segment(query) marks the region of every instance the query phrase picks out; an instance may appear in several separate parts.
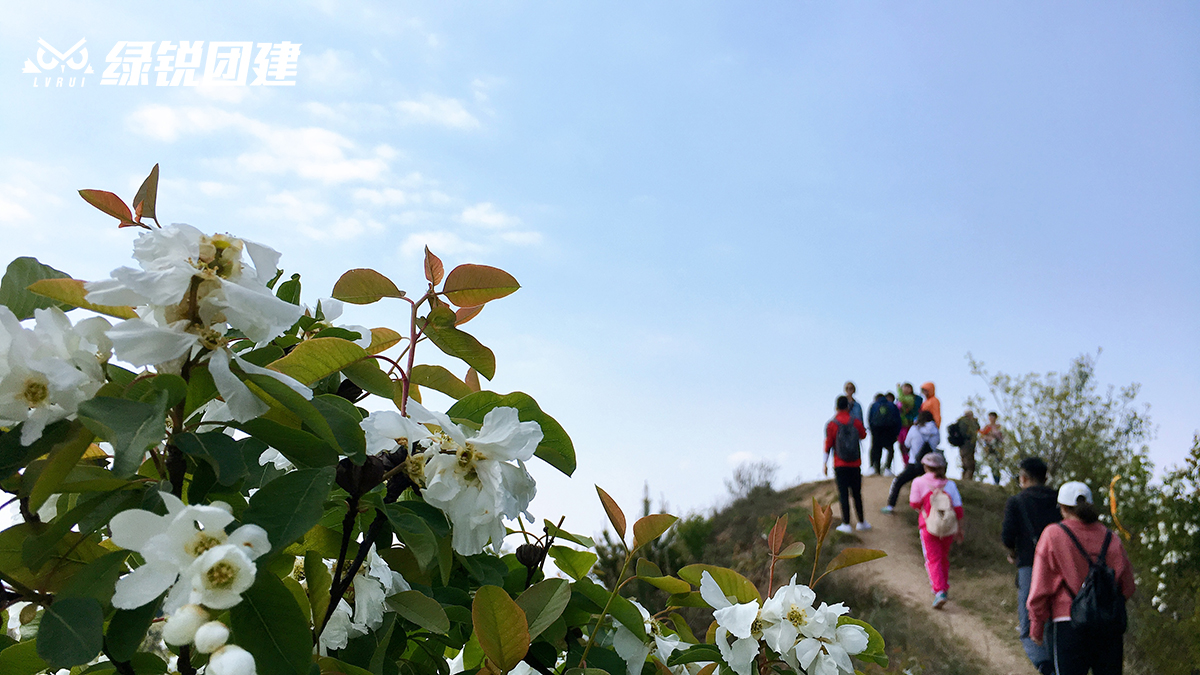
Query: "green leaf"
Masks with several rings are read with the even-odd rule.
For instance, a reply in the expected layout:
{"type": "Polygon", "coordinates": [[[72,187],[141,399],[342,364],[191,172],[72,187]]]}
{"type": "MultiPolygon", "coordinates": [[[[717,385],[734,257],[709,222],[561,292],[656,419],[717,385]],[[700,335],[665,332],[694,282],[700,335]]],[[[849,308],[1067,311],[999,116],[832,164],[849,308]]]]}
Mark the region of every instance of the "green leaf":
{"type": "Polygon", "coordinates": [[[480,645],[488,659],[503,673],[510,671],[520,662],[527,652],[530,644],[530,635],[525,614],[504,590],[496,586],[482,586],[476,592],[472,607],[473,626],[480,645]]]}
{"type": "Polygon", "coordinates": [[[286,356],[270,365],[271,369],[287,375],[304,384],[310,385],[331,374],[339,371],[347,366],[368,356],[367,351],[353,342],[340,338],[329,337],[325,338],[315,338],[301,342],[286,356]]]}
{"type": "Polygon", "coordinates": [[[645,631],[644,620],[639,610],[626,598],[618,594],[612,594],[606,589],[596,584],[587,578],[580,578],[574,585],[574,589],[602,608],[607,604],[610,614],[618,621],[633,633],[635,637],[644,642],[647,638],[645,631]]]}
{"type": "Polygon", "coordinates": [[[416,558],[422,569],[427,569],[437,556],[438,540],[425,520],[406,509],[400,504],[393,503],[385,506],[384,511],[393,530],[399,539],[409,548],[416,558]]]}
{"type": "Polygon", "coordinates": [[[702,572],[708,571],[725,595],[736,598],[736,603],[743,603],[760,600],[760,595],[755,585],[739,573],[726,568],[705,564],[694,564],[686,566],[677,572],[679,577],[697,587],[701,585],[702,572]]]}
{"type": "Polygon", "coordinates": [[[672,667],[688,663],[705,662],[721,662],[721,655],[719,650],[716,645],[708,644],[694,644],[686,649],[674,651],[668,659],[667,666],[672,667]]]}
{"type": "Polygon", "coordinates": [[[118,512],[140,506],[142,497],[141,492],[132,490],[99,493],[82,500],[73,508],[59,515],[50,524],[42,526],[42,533],[25,539],[22,549],[22,560],[31,571],[36,573],[52,556],[59,541],[78,524],[80,533],[88,534],[106,525],[118,512]]]}
{"type": "Polygon", "coordinates": [[[138,488],[142,483],[116,477],[109,471],[96,466],[80,465],[72,469],[59,485],[57,491],[63,493],[97,492],[138,488]]]}
{"type": "Polygon", "coordinates": [[[429,317],[417,319],[417,324],[431,342],[447,355],[460,359],[472,367],[488,380],[495,376],[495,354],[471,335],[454,327],[454,312],[447,307],[442,306],[431,311],[429,317]],[[441,317],[449,314],[448,323],[441,317]]]}
{"type": "Polygon", "coordinates": [[[313,625],[316,625],[323,620],[331,600],[332,575],[326,566],[319,551],[309,550],[304,554],[304,568],[313,625]]]}
{"type": "Polygon", "coordinates": [[[492,300],[504,297],[518,290],[520,286],[514,277],[502,270],[489,266],[473,264],[464,264],[456,267],[446,276],[443,292],[449,301],[458,307],[472,307],[482,305],[492,300]]]}
{"type": "Polygon", "coordinates": [[[105,609],[110,605],[117,579],[126,571],[125,566],[130,552],[122,550],[109,553],[92,561],[74,574],[58,595],[59,598],[74,597],[90,597],[98,600],[105,609]]]}
{"type": "Polygon", "coordinates": [[[48,665],[37,653],[38,644],[36,640],[27,640],[8,647],[0,652],[0,673],[7,675],[33,675],[47,669],[48,665]]]}
{"type": "Polygon", "coordinates": [[[538,423],[543,433],[543,439],[536,449],[535,455],[567,475],[572,475],[576,467],[576,457],[572,441],[560,424],[552,417],[542,411],[534,399],[527,394],[519,391],[504,395],[489,391],[479,391],[464,397],[455,403],[447,412],[450,417],[469,420],[481,424],[488,411],[496,407],[505,406],[517,408],[520,421],[533,421],[538,423]]]}
{"type": "Polygon", "coordinates": [[[111,656],[118,661],[128,661],[133,658],[145,637],[150,626],[160,610],[162,601],[154,601],[132,610],[118,609],[110,620],[104,639],[105,646],[111,656]]]}
{"type": "Polygon", "coordinates": [[[72,433],[50,450],[47,461],[33,477],[28,470],[23,481],[29,482],[30,478],[34,479],[29,495],[28,508],[32,511],[39,509],[50,496],[56,492],[59,485],[77,464],[90,445],[94,437],[88,430],[77,424],[71,427],[72,433]]]}
{"type": "Polygon", "coordinates": [[[22,424],[7,432],[0,432],[0,480],[6,479],[35,459],[48,453],[54,447],[63,442],[77,432],[78,422],[61,420],[45,427],[41,437],[28,446],[23,446],[20,441],[22,424]]]}
{"type": "Polygon", "coordinates": [[[799,557],[805,552],[805,544],[802,542],[794,542],[782,550],[777,557],[781,559],[790,559],[799,557]]]}
{"type": "Polygon", "coordinates": [[[388,598],[388,606],[393,609],[404,618],[420,627],[440,635],[446,634],[450,629],[450,623],[446,613],[438,601],[418,591],[411,590],[398,593],[388,598]]]}
{"type": "Polygon", "coordinates": [[[372,355],[378,354],[397,344],[405,338],[395,331],[388,328],[378,327],[371,329],[372,342],[366,351],[372,355]]]}
{"type": "Polygon", "coordinates": [[[543,519],[545,531],[551,536],[558,539],[562,539],[590,548],[595,548],[595,543],[592,538],[582,535],[575,534],[567,532],[548,520],[543,519]]]}
{"type": "Polygon", "coordinates": [[[366,359],[354,363],[342,369],[342,373],[352,382],[368,393],[390,400],[395,395],[396,383],[380,368],[379,363],[376,359],[366,359]]]}
{"type": "Polygon", "coordinates": [[[855,625],[864,629],[868,636],[868,645],[864,651],[853,656],[861,660],[873,662],[886,669],[888,665],[888,657],[886,656],[884,638],[876,629],[866,622],[846,616],[839,616],[838,625],[855,625]]]}
{"type": "Polygon", "coordinates": [[[338,462],[338,453],[329,444],[306,431],[285,426],[277,422],[263,418],[258,418],[236,426],[242,430],[271,447],[276,449],[298,468],[332,466],[338,462]]]}
{"type": "Polygon", "coordinates": [[[153,404],[157,399],[157,391],[167,391],[168,397],[163,407],[168,410],[186,399],[188,384],[182,377],[172,374],[159,374],[149,377],[145,377],[132,382],[124,392],[123,398],[153,404]]]}
{"type": "Polygon", "coordinates": [[[37,528],[27,523],[21,523],[0,532],[0,569],[14,580],[37,591],[56,593],[89,563],[111,552],[93,542],[85,535],[74,532],[67,533],[56,544],[51,554],[50,565],[42,573],[32,573],[21,563],[24,540],[37,534],[37,528]]]}
{"type": "Polygon", "coordinates": [[[404,298],[404,292],[398,289],[392,281],[382,274],[374,270],[366,268],[351,269],[343,274],[335,284],[332,293],[332,297],[352,304],[364,305],[374,303],[385,297],[396,298],[404,298]]]}
{"type": "Polygon", "coordinates": [[[570,600],[571,592],[569,583],[563,579],[547,579],[529,587],[515,600],[524,612],[527,619],[530,639],[536,638],[560,616],[570,600]]]}
{"type": "Polygon", "coordinates": [[[673,612],[668,616],[674,626],[677,633],[682,639],[691,644],[698,644],[699,640],[695,636],[684,618],[679,613],[673,612]]]}
{"type": "Polygon", "coordinates": [[[587,575],[598,560],[598,555],[589,551],[580,551],[563,546],[551,546],[548,553],[559,569],[576,581],[583,579],[587,575]]]}
{"type": "Polygon", "coordinates": [[[133,221],[133,215],[128,206],[115,194],[107,191],[84,189],[78,191],[85,201],[107,214],[118,219],[121,227],[138,224],[133,221]]]}
{"type": "Polygon", "coordinates": [[[887,555],[884,551],[862,548],[844,548],[828,563],[822,576],[835,570],[867,562],[884,557],[887,555]]]}
{"type": "Polygon", "coordinates": [[[691,591],[691,585],[686,582],[671,576],[643,576],[639,575],[638,578],[643,581],[672,595],[686,593],[691,591]]]}
{"type": "Polygon", "coordinates": [[[640,558],[636,560],[635,569],[635,575],[639,577],[646,577],[651,578],[664,576],[658,565],[645,558],[640,558]]]}
{"type": "Polygon", "coordinates": [[[279,284],[275,295],[280,299],[291,304],[298,305],[300,300],[302,287],[300,274],[292,274],[290,279],[279,284]]]}
{"type": "Polygon", "coordinates": [[[185,399],[184,414],[185,418],[189,417],[203,405],[217,396],[219,392],[216,388],[215,383],[206,364],[201,364],[193,367],[191,371],[187,394],[185,399]]]}
{"type": "Polygon", "coordinates": [[[92,660],[103,649],[103,612],[99,602],[93,598],[65,598],[53,602],[45,611],[41,619],[37,637],[37,654],[53,668],[64,668],[84,664],[92,660]]]}
{"type": "Polygon", "coordinates": [[[156,219],[155,211],[159,176],[159,165],[156,163],[147,177],[143,182],[136,193],[133,202],[133,211],[139,223],[142,218],[156,219]]]}
{"type": "Polygon", "coordinates": [[[324,502],[329,494],[335,471],[333,466],[319,469],[303,469],[286,474],[270,482],[251,497],[248,507],[242,516],[243,522],[256,524],[264,528],[272,545],[272,553],[279,551],[299,539],[319,522],[324,512],[324,502]]]}
{"type": "Polygon", "coordinates": [[[134,308],[126,306],[112,306],[95,304],[86,300],[87,293],[84,281],[66,278],[53,278],[40,280],[30,284],[27,289],[30,294],[55,301],[65,310],[73,308],[79,308],[122,319],[138,318],[134,308]]]}
{"type": "Polygon", "coordinates": [[[675,516],[666,514],[653,514],[640,518],[633,527],[634,538],[633,549],[636,550],[657,538],[679,519],[675,516]]]}
{"type": "Polygon", "coordinates": [[[254,656],[258,675],[308,675],[313,649],[310,624],[290,592],[274,574],[260,564],[254,585],[243,594],[242,601],[230,610],[232,642],[244,648],[254,656]]]}
{"type": "Polygon", "coordinates": [[[354,405],[345,398],[332,394],[323,394],[313,398],[312,404],[322,416],[332,431],[335,439],[340,445],[341,453],[352,459],[357,464],[361,464],[366,455],[366,446],[365,433],[361,425],[362,416],[354,405]]]}
{"type": "Polygon", "coordinates": [[[266,375],[248,375],[245,380],[250,386],[252,390],[256,387],[272,400],[264,399],[269,405],[273,401],[291,413],[305,425],[319,438],[335,449],[339,445],[327,421],[310,401],[280,381],[266,375]]]}
{"type": "Polygon", "coordinates": [[[36,309],[58,306],[67,309],[58,303],[50,301],[27,290],[30,285],[37,281],[44,279],[69,278],[66,273],[41,263],[34,257],[18,257],[9,264],[0,282],[0,304],[8,307],[19,320],[32,318],[36,309]]]}
{"type": "Polygon", "coordinates": [[[415,365],[410,376],[412,382],[441,392],[457,400],[469,395],[474,391],[447,369],[441,366],[429,365],[415,365]]]}
{"type": "MultiPolygon", "coordinates": [[[[331,657],[325,656],[316,658],[315,666],[319,667],[319,673],[322,675],[377,675],[370,671],[357,666],[352,665],[331,657]]],[[[318,671],[314,671],[314,675],[318,671]]]]}
{"type": "Polygon", "coordinates": [[[688,592],[675,594],[668,597],[666,604],[669,607],[693,607],[706,608],[710,606],[704,600],[699,592],[688,592]]]}
{"type": "Polygon", "coordinates": [[[219,483],[225,486],[232,486],[247,474],[247,468],[238,441],[222,432],[215,431],[197,434],[189,432],[173,436],[174,443],[184,453],[206,462],[212,467],[219,483]]]}
{"type": "Polygon", "coordinates": [[[127,477],[134,475],[142,463],[147,449],[161,442],[166,435],[165,422],[165,403],[169,395],[162,391],[158,395],[158,405],[109,397],[97,397],[79,404],[79,420],[98,436],[113,445],[114,457],[112,472],[118,476],[127,477]]]}

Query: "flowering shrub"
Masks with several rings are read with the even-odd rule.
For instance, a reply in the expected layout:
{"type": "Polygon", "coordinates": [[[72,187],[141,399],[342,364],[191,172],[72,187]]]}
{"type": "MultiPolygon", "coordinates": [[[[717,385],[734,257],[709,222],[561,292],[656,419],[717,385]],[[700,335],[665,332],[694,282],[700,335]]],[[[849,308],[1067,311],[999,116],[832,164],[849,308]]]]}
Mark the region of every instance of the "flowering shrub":
{"type": "MultiPolygon", "coordinates": [[[[441,675],[535,670],[542,675],[631,675],[667,670],[679,675],[854,672],[851,656],[885,664],[882,639],[870,626],[846,617],[847,607],[820,603],[811,588],[832,515],[814,502],[812,520],[818,543],[808,587],[790,581],[763,600],[757,588],[732,570],[697,564],[666,576],[637,552],[672,526],[675,516],[653,513],[633,523],[630,545],[623,511],[603,490],[596,490],[626,553],[617,588],[603,588],[592,573],[594,542],[546,519],[538,528],[528,511],[537,486],[527,464],[535,458],[570,476],[577,465],[573,445],[563,428],[524,392],[497,394],[480,386],[495,375],[494,353],[461,328],[488,304],[520,288],[513,276],[493,267],[463,263],[446,274],[441,260],[425,249],[426,288],[414,298],[374,269],[353,269],[341,276],[328,298],[302,305],[300,275],[282,276],[279,253],[262,244],[185,225],[159,226],[156,214],[157,165],[129,206],[111,192],[81,190],[84,199],[139,233],[132,246],[137,267],[118,267],[107,279],[84,283],[27,257],[13,261],[0,285],[0,486],[17,502],[21,521],[0,533],[0,609],[20,612],[19,639],[0,637],[0,673],[29,673],[72,667],[72,673],[253,675],[441,675]],[[674,614],[671,625],[616,592],[635,577],[671,593],[667,613],[684,606],[713,608],[714,626],[701,640],[674,614]],[[336,324],[344,303],[362,304],[399,302],[409,320],[399,330],[336,324]],[[466,376],[415,361],[423,343],[465,363],[466,376]],[[444,413],[421,406],[421,388],[439,391],[457,401],[444,413]],[[94,316],[72,323],[65,312],[78,308],[94,316]],[[370,397],[388,410],[369,412],[358,405],[370,397]],[[562,577],[545,573],[550,558],[562,577]]],[[[785,547],[786,519],[769,532],[772,564],[804,553],[800,543],[785,547]]],[[[881,556],[882,552],[848,548],[828,564],[826,572],[881,556]]]]}

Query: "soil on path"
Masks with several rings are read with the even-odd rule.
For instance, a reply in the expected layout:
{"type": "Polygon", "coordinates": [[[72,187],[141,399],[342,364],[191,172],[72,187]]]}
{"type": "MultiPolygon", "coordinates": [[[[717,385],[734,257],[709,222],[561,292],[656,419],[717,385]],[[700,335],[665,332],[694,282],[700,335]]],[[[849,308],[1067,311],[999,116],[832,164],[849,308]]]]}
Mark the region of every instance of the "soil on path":
{"type": "MultiPolygon", "coordinates": [[[[951,571],[949,601],[940,611],[931,607],[932,595],[916,529],[899,511],[907,508],[907,488],[902,489],[896,515],[887,515],[879,512],[885,502],[892,478],[881,476],[863,476],[864,514],[875,529],[860,533],[861,546],[883,550],[888,557],[846,569],[859,582],[872,586],[884,586],[891,595],[903,601],[911,611],[924,614],[977,651],[980,661],[991,666],[991,671],[997,675],[1036,675],[1012,629],[1016,621],[1015,611],[1011,617],[1011,622],[997,630],[955,602],[956,570],[951,571]],[[1006,632],[1013,636],[1004,640],[998,635],[1006,632]]],[[[999,586],[1011,588],[1011,577],[999,586]]],[[[1015,588],[1011,592],[1015,598],[1015,588]]]]}

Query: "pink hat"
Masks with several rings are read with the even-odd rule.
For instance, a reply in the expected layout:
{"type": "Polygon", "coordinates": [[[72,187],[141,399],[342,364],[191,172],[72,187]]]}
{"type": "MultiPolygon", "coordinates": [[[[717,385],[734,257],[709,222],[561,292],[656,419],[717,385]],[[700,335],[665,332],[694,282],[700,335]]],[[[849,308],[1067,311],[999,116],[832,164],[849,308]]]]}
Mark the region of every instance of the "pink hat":
{"type": "Polygon", "coordinates": [[[932,468],[944,468],[948,465],[945,456],[939,452],[930,452],[922,458],[921,463],[926,466],[932,468]]]}

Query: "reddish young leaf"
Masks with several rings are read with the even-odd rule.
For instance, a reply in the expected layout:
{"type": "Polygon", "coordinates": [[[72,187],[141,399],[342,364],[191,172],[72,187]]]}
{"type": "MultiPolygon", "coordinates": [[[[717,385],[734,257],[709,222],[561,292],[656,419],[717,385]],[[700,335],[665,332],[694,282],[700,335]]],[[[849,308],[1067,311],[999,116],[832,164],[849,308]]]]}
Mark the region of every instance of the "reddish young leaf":
{"type": "Polygon", "coordinates": [[[159,165],[155,164],[151,172],[138,189],[133,202],[133,206],[137,221],[140,223],[142,218],[156,219],[155,207],[159,177],[159,165]]]}
{"type": "Polygon", "coordinates": [[[469,368],[464,380],[467,385],[475,392],[481,391],[481,386],[478,373],[474,368],[469,368]]]}
{"type": "Polygon", "coordinates": [[[782,547],[787,528],[788,515],[785,513],[778,518],[775,524],[770,531],[768,538],[769,548],[772,554],[778,554],[782,547]]]}
{"type": "Polygon", "coordinates": [[[110,192],[98,190],[86,190],[79,190],[79,194],[90,204],[107,214],[120,220],[121,226],[140,225],[133,220],[133,215],[129,207],[116,195],[110,192]]]}
{"type": "Polygon", "coordinates": [[[462,325],[469,321],[479,314],[483,310],[483,305],[480,305],[472,307],[463,307],[455,311],[456,319],[456,325],[462,325]]]}
{"type": "Polygon", "coordinates": [[[637,549],[652,541],[658,537],[677,521],[677,517],[669,514],[650,514],[636,521],[633,527],[634,537],[633,547],[637,549]]]}
{"type": "Polygon", "coordinates": [[[623,541],[625,537],[626,529],[626,521],[625,516],[620,508],[614,500],[601,488],[597,484],[596,489],[604,509],[609,519],[617,533],[619,538],[623,541]]]}
{"type": "Polygon", "coordinates": [[[424,269],[425,275],[427,279],[431,284],[436,285],[442,281],[444,269],[442,261],[430,251],[427,245],[425,248],[424,269]]]}
{"type": "Polygon", "coordinates": [[[485,265],[463,264],[455,268],[447,276],[442,290],[448,301],[459,307],[471,307],[481,305],[492,300],[504,297],[516,291],[520,287],[516,279],[503,270],[485,265]]]}

